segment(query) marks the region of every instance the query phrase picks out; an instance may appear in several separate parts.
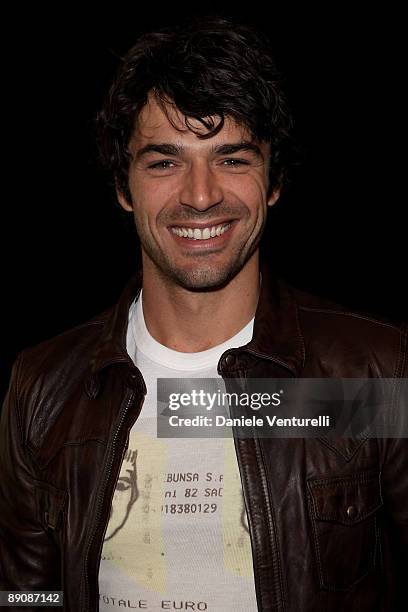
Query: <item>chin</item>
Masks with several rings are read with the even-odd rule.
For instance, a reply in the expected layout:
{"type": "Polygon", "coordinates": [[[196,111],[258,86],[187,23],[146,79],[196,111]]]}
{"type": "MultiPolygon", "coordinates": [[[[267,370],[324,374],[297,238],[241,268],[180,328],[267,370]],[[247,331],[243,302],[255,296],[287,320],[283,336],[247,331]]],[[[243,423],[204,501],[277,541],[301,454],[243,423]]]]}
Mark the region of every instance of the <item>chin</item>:
{"type": "Polygon", "coordinates": [[[241,267],[241,265],[225,270],[210,268],[198,270],[171,270],[171,278],[179,285],[184,288],[191,291],[207,291],[219,289],[223,287],[237,274],[241,267]]]}

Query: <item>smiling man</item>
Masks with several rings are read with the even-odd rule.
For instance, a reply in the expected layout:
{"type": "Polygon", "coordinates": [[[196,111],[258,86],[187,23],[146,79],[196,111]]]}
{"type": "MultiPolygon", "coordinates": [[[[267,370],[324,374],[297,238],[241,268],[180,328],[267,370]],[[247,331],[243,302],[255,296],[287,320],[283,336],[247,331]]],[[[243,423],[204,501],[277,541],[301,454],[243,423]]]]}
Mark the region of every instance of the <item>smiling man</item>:
{"type": "Polygon", "coordinates": [[[211,612],[345,612],[394,612],[403,608],[403,579],[408,549],[407,454],[405,440],[368,438],[291,438],[239,437],[235,428],[230,438],[160,438],[156,436],[157,406],[166,401],[157,391],[158,378],[177,378],[178,390],[188,389],[188,378],[240,380],[244,386],[250,379],[327,378],[407,378],[407,330],[293,289],[273,274],[273,265],[260,259],[259,248],[269,208],[275,204],[286,181],[291,145],[289,112],[267,41],[251,28],[211,17],[141,36],[124,59],[98,119],[102,159],[114,177],[118,202],[134,219],[142,255],[142,267],[129,282],[115,306],[82,325],[19,353],[2,414],[0,433],[0,590],[64,590],[64,610],[87,612],[125,608],[149,610],[207,610],[211,612]]]}
{"type": "MultiPolygon", "coordinates": [[[[140,113],[135,130],[129,144],[130,161],[129,170],[130,199],[118,189],[118,198],[124,209],[133,212],[138,235],[141,243],[143,264],[143,301],[146,324],[152,335],[164,345],[182,352],[197,352],[219,344],[243,328],[253,317],[258,299],[259,281],[259,243],[266,220],[267,207],[277,200],[279,191],[277,187],[268,195],[269,180],[270,143],[257,141],[246,127],[227,117],[217,134],[208,139],[208,130],[199,121],[190,120],[191,129],[186,127],[185,120],[176,106],[163,102],[150,94],[146,105],[140,113]],[[207,333],[211,326],[211,338],[207,333]]],[[[213,117],[214,124],[220,117],[213,117]]]]}

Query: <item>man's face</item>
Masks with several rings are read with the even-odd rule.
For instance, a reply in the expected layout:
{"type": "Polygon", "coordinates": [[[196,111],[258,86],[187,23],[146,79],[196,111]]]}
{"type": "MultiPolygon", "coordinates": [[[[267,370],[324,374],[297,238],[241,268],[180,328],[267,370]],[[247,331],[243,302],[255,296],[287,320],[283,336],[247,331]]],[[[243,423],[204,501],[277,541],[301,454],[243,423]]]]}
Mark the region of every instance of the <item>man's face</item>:
{"type": "MultiPolygon", "coordinates": [[[[141,243],[144,270],[190,290],[217,288],[225,284],[241,270],[257,250],[266,219],[267,205],[272,205],[277,200],[278,192],[268,195],[268,179],[270,144],[254,141],[247,130],[227,117],[221,131],[211,138],[201,139],[185,127],[184,118],[174,107],[168,107],[172,121],[182,132],[172,125],[154,98],[150,96],[149,101],[140,114],[129,147],[131,158],[129,169],[129,188],[133,202],[129,202],[118,192],[119,202],[127,210],[133,210],[136,226],[141,243]]],[[[207,130],[198,122],[191,120],[192,125],[204,134],[207,130]]]]}
{"type": "Polygon", "coordinates": [[[132,508],[139,496],[139,492],[137,484],[137,472],[136,468],[137,450],[128,449],[123,460],[120,476],[117,482],[112,502],[110,516],[104,540],[110,540],[125,524],[128,518],[132,508]]]}

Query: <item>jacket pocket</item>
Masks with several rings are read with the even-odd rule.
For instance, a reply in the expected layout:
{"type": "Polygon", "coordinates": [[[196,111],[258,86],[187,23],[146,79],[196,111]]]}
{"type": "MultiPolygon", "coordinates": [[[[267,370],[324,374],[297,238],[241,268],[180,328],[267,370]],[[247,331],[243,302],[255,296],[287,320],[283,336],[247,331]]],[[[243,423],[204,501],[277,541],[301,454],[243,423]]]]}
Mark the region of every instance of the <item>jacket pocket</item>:
{"type": "Polygon", "coordinates": [[[66,492],[48,483],[40,481],[34,481],[38,520],[42,525],[45,530],[49,529],[56,530],[60,527],[63,511],[67,498],[66,492]]]}
{"type": "Polygon", "coordinates": [[[378,512],[383,504],[380,482],[380,473],[376,471],[329,478],[311,480],[307,481],[309,508],[314,536],[315,551],[320,585],[322,589],[333,591],[343,591],[351,588],[373,570],[378,560],[379,552],[378,512]]]}

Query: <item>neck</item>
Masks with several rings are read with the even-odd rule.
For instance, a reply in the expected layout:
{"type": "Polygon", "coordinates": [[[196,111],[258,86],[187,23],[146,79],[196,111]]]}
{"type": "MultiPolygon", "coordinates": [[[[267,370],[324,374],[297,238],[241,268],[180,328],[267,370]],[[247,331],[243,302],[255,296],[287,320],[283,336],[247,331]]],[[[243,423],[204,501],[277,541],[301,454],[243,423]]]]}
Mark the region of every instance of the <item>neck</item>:
{"type": "Polygon", "coordinates": [[[259,257],[257,251],[237,275],[226,285],[219,289],[206,292],[194,292],[174,284],[165,282],[156,274],[152,274],[144,268],[143,283],[143,312],[148,331],[157,341],[171,349],[183,352],[199,352],[221,344],[239,332],[254,317],[259,295],[259,257]]]}

